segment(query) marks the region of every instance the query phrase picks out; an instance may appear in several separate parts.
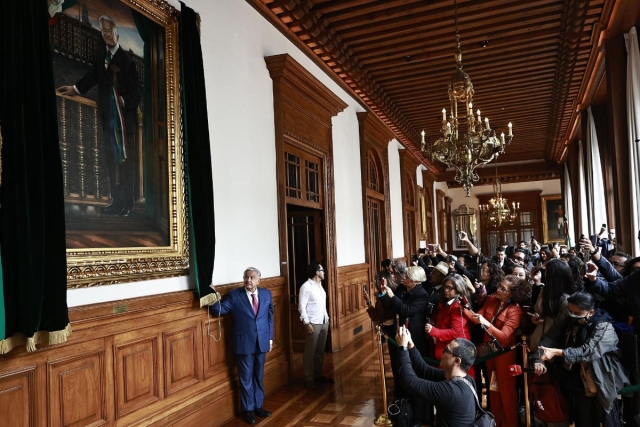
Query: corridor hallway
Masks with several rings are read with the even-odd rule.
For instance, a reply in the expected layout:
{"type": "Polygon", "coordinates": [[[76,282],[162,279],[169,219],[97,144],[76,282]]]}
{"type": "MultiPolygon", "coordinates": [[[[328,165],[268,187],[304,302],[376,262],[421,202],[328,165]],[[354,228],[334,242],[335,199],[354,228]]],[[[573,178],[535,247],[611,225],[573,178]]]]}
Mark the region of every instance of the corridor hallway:
{"type": "MultiPolygon", "coordinates": [[[[319,384],[316,390],[308,390],[304,388],[302,368],[302,353],[294,353],[294,382],[283,387],[265,398],[264,408],[272,412],[271,418],[257,418],[257,426],[288,427],[319,426],[373,426],[375,419],[382,410],[381,384],[379,370],[377,343],[369,332],[336,353],[325,353],[324,366],[325,374],[335,377],[335,384],[319,384]]],[[[223,425],[227,427],[248,426],[239,415],[223,425]]],[[[388,362],[388,355],[385,353],[387,387],[390,391],[393,379],[388,362]]]]}

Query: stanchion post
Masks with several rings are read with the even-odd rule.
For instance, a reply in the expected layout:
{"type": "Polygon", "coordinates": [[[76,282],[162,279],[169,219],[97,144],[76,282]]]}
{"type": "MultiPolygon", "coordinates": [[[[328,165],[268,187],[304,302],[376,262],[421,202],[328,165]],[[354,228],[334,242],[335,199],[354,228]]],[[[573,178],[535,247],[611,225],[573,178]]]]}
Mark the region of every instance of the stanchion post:
{"type": "Polygon", "coordinates": [[[380,325],[376,325],[375,329],[378,336],[378,353],[380,369],[381,381],[382,387],[382,391],[383,413],[378,416],[375,421],[375,425],[382,426],[393,426],[392,422],[389,419],[387,415],[387,407],[388,409],[387,398],[386,383],[385,374],[384,359],[382,343],[382,333],[380,325]]]}
{"type": "MultiPolygon", "coordinates": [[[[523,369],[524,394],[525,406],[525,413],[526,427],[531,427],[531,418],[529,397],[528,386],[528,373],[523,369]]],[[[528,357],[529,349],[527,341],[528,339],[527,335],[523,334],[521,337],[522,342],[523,360],[523,367],[526,368],[528,367],[528,357]]]]}

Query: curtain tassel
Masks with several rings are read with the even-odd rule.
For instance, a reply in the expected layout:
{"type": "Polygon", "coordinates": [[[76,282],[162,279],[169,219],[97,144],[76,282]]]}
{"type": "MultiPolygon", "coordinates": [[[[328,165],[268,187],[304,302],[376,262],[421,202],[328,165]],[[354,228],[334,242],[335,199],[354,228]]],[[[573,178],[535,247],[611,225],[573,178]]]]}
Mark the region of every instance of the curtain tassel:
{"type": "Polygon", "coordinates": [[[217,292],[215,292],[204,296],[200,298],[200,307],[210,306],[214,304],[219,301],[220,301],[220,294],[217,292]]]}
{"type": "Polygon", "coordinates": [[[49,344],[52,345],[66,343],[67,339],[72,333],[71,325],[69,323],[63,330],[50,332],[49,335],[49,344]]]}
{"type": "Polygon", "coordinates": [[[34,337],[32,336],[33,337],[28,337],[26,343],[26,351],[29,352],[33,352],[37,350],[37,349],[34,337]]]}

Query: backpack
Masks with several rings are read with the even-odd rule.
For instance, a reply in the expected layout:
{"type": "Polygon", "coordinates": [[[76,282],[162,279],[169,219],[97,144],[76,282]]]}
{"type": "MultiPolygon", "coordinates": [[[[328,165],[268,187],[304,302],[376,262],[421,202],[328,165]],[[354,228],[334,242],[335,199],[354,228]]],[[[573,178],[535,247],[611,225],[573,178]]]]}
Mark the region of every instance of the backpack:
{"type": "Polygon", "coordinates": [[[549,423],[563,422],[569,420],[568,409],[569,405],[565,397],[561,392],[557,381],[547,373],[540,375],[533,375],[529,376],[529,391],[530,397],[533,407],[534,416],[541,421],[549,423]]]}
{"type": "Polygon", "coordinates": [[[475,387],[467,380],[464,378],[457,377],[467,385],[471,389],[474,394],[477,412],[476,413],[476,418],[475,422],[472,427],[496,427],[496,423],[494,415],[491,412],[483,410],[479,402],[475,387]]]}

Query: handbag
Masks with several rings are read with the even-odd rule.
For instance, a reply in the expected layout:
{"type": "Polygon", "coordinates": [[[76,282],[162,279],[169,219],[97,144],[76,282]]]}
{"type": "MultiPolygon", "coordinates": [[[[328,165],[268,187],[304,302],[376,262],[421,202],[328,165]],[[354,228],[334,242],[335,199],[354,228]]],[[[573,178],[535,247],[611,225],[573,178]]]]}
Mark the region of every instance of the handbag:
{"type": "Polygon", "coordinates": [[[480,404],[478,398],[476,391],[474,387],[469,381],[464,378],[457,377],[461,380],[472,390],[475,399],[476,407],[476,420],[472,427],[496,427],[495,417],[492,413],[483,409],[480,404]]]}
{"type": "Polygon", "coordinates": [[[388,407],[388,414],[393,423],[393,426],[402,427],[413,427],[415,423],[413,407],[412,406],[409,398],[401,398],[403,399],[397,400],[388,407]]]}
{"type": "Polygon", "coordinates": [[[550,423],[558,423],[567,421],[569,417],[567,409],[569,405],[565,396],[561,393],[558,382],[547,373],[540,375],[533,375],[529,377],[529,392],[531,400],[533,404],[533,412],[536,418],[543,422],[550,423]]]}

